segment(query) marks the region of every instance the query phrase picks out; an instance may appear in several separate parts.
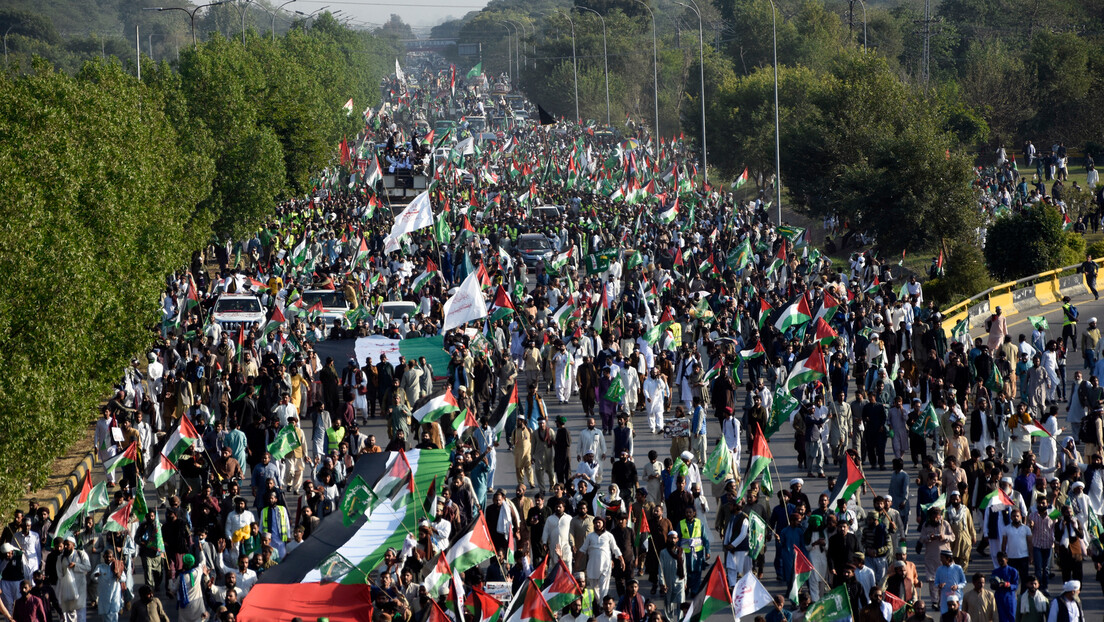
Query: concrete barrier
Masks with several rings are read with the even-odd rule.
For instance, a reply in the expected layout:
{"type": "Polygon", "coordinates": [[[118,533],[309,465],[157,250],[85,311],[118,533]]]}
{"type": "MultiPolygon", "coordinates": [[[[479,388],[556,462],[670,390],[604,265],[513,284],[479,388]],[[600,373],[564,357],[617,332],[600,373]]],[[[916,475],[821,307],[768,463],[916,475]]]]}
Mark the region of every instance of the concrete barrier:
{"type": "Polygon", "coordinates": [[[56,493],[42,505],[49,509],[51,515],[55,520],[60,517],[61,510],[73,494],[77,493],[85,477],[90,471],[94,464],[93,453],[89,452],[76,466],[56,493]]]}

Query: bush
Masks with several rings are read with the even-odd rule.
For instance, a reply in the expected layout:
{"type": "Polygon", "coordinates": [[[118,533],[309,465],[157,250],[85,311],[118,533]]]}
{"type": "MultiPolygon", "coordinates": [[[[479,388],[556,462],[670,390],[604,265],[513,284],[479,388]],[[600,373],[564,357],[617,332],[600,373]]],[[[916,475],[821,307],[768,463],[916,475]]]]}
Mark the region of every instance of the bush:
{"type": "Polygon", "coordinates": [[[947,250],[946,273],[937,279],[933,279],[924,285],[924,296],[934,301],[936,307],[945,308],[988,289],[997,284],[985,268],[985,259],[976,245],[959,242],[951,245],[947,250]]]}
{"type": "Polygon", "coordinates": [[[1055,209],[1039,205],[999,219],[989,229],[984,254],[989,271],[996,278],[1002,281],[1014,280],[1069,264],[1064,264],[1069,246],[1067,233],[1063,229],[1063,218],[1055,209]]]}
{"type": "Polygon", "coordinates": [[[1097,258],[1104,257],[1104,239],[1093,243],[1088,246],[1086,250],[1086,254],[1091,255],[1094,259],[1097,258]]]}
{"type": "Polygon", "coordinates": [[[1085,260],[1086,248],[1086,243],[1084,237],[1078,234],[1071,232],[1065,232],[1065,244],[1061,254],[1060,266],[1055,267],[1060,267],[1079,264],[1085,260]]]}

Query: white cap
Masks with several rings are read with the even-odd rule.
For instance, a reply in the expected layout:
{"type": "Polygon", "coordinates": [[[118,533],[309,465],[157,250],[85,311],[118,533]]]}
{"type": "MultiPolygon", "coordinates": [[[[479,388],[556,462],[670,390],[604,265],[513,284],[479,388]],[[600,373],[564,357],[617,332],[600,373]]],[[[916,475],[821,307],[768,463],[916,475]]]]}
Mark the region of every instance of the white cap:
{"type": "Polygon", "coordinates": [[[1097,322],[1097,318],[1095,317],[1090,317],[1089,319],[1089,323],[1095,323],[1097,322]]]}
{"type": "Polygon", "coordinates": [[[1081,582],[1076,580],[1066,581],[1063,585],[1063,593],[1077,591],[1081,589],[1081,582]]]}
{"type": "Polygon", "coordinates": [[[685,451],[680,454],[681,458],[685,460],[693,460],[694,456],[690,451],[685,451]]]}

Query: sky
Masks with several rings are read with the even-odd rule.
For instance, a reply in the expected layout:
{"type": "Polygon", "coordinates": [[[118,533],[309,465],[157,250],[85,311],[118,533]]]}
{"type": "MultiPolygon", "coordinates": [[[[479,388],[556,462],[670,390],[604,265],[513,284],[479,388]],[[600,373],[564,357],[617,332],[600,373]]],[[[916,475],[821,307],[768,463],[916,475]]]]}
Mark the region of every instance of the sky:
{"type": "Polygon", "coordinates": [[[330,12],[341,11],[338,17],[350,16],[355,20],[377,26],[387,21],[392,13],[398,14],[404,22],[412,26],[419,37],[428,36],[428,32],[431,27],[452,18],[459,18],[471,11],[484,8],[488,0],[410,0],[406,2],[399,0],[296,0],[295,4],[286,8],[299,10],[308,13],[326,6],[330,12]]]}

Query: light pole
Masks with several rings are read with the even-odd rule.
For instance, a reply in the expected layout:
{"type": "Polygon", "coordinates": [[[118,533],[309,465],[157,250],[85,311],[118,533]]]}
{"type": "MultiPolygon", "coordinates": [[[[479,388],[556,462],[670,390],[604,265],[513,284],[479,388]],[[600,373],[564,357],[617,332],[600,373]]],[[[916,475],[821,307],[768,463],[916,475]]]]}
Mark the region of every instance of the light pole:
{"type": "Polygon", "coordinates": [[[287,5],[297,1],[298,0],[289,0],[272,11],[260,4],[256,5],[271,15],[271,38],[273,42],[275,39],[275,23],[278,13],[287,5]]]}
{"type": "Polygon", "coordinates": [[[654,90],[655,116],[654,138],[656,147],[658,146],[659,134],[658,82],[658,61],[655,17],[651,8],[642,0],[634,0],[645,8],[651,17],[652,25],[653,53],[653,68],[654,90]]]}
{"type": "Polygon", "coordinates": [[[301,11],[295,11],[296,14],[302,16],[304,20],[303,28],[306,29],[306,21],[314,17],[319,13],[329,8],[328,5],[308,14],[301,11]]]}
{"type": "Polygon", "coordinates": [[[5,67],[8,63],[8,55],[7,38],[8,34],[15,26],[15,24],[11,24],[7,29],[4,34],[3,39],[4,53],[5,67]]]}
{"type": "Polygon", "coordinates": [[[571,28],[572,50],[573,66],[574,88],[575,102],[576,120],[577,126],[581,121],[579,111],[578,80],[577,73],[576,42],[574,24],[569,11],[564,11],[565,16],[569,22],[571,28]]]}
{"type": "Polygon", "coordinates": [[[781,227],[782,221],[781,184],[780,155],[779,91],[777,49],[777,42],[776,19],[777,12],[774,0],[768,0],[772,7],[772,28],[773,38],[774,68],[774,103],[776,146],[776,171],[775,180],[778,223],[781,227]]]}
{"type": "Polygon", "coordinates": [[[186,9],[178,7],[144,7],[143,10],[150,11],[157,11],[159,12],[175,10],[181,11],[189,15],[191,26],[191,32],[193,40],[193,49],[197,49],[197,41],[195,31],[195,14],[201,9],[208,7],[225,4],[230,0],[218,0],[218,1],[206,4],[200,5],[190,11],[186,9]]]}
{"type": "Polygon", "coordinates": [[[704,51],[702,17],[700,11],[697,6],[695,0],[690,0],[694,7],[681,2],[676,3],[694,11],[698,18],[699,26],[700,88],[701,110],[702,142],[703,176],[703,190],[708,183],[707,147],[706,140],[706,123],[704,99],[704,51]]]}
{"type": "Polygon", "coordinates": [[[603,32],[603,55],[604,61],[605,83],[607,118],[607,127],[611,126],[610,109],[609,84],[607,38],[607,33],[605,21],[603,16],[595,10],[576,5],[573,8],[593,13],[598,16],[601,21],[603,32]]]}
{"type": "Polygon", "coordinates": [[[864,39],[863,50],[865,55],[867,49],[867,19],[866,8],[864,0],[859,0],[863,10],[863,31],[864,39]]]}
{"type": "Polygon", "coordinates": [[[503,28],[507,30],[508,35],[506,39],[507,47],[507,73],[513,75],[514,71],[513,69],[512,52],[512,42],[511,38],[514,33],[504,19],[500,24],[503,28]]]}
{"type": "Polygon", "coordinates": [[[236,6],[233,7],[239,12],[241,20],[241,31],[242,41],[243,47],[245,44],[245,18],[249,5],[253,0],[242,0],[241,8],[240,9],[236,6]]]}

